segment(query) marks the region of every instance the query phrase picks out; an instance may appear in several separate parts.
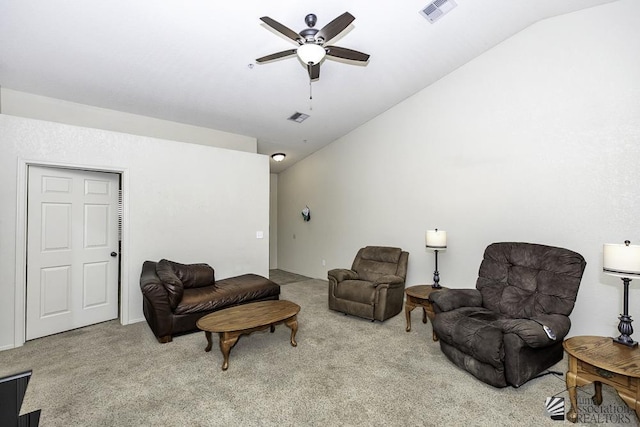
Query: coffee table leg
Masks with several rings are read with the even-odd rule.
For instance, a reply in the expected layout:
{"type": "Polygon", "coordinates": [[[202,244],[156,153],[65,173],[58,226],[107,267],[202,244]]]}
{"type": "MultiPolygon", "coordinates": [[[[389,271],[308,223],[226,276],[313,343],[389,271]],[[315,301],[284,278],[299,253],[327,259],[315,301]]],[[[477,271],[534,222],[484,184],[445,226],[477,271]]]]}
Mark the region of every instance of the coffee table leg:
{"type": "Polygon", "coordinates": [[[229,361],[229,356],[231,348],[235,345],[239,337],[239,335],[232,332],[224,332],[219,334],[220,336],[220,348],[223,355],[223,362],[222,369],[223,371],[228,369],[229,361]]]}
{"type": "Polygon", "coordinates": [[[297,343],[295,339],[296,331],[297,333],[298,327],[297,316],[294,315],[294,316],[284,321],[285,325],[291,329],[291,345],[295,347],[297,346],[297,343]]]}
{"type": "Polygon", "coordinates": [[[209,331],[205,331],[205,335],[208,343],[205,349],[205,352],[209,352],[212,348],[212,333],[209,331]]]}

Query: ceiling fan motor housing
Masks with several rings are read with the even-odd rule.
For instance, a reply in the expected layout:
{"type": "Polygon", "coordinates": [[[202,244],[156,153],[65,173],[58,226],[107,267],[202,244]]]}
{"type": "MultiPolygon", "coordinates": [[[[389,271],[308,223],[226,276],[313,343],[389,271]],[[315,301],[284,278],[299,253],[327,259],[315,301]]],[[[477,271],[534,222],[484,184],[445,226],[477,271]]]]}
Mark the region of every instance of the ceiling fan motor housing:
{"type": "Polygon", "coordinates": [[[300,30],[300,35],[304,38],[304,42],[316,42],[315,36],[318,32],[318,30],[314,28],[308,28],[301,31],[300,30]]]}
{"type": "Polygon", "coordinates": [[[317,21],[317,16],[314,14],[308,14],[305,18],[305,22],[309,28],[302,29],[299,34],[303,38],[303,42],[316,42],[315,37],[319,30],[314,28],[317,21]]]}

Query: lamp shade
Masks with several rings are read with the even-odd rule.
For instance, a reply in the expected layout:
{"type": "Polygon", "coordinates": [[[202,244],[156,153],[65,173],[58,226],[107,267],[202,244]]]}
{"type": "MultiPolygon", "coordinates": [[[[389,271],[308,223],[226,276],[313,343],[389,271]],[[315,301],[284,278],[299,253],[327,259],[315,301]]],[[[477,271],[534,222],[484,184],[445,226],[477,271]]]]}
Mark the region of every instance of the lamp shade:
{"type": "Polygon", "coordinates": [[[608,274],[619,277],[628,278],[640,278],[640,246],[627,244],[628,240],[623,244],[603,244],[603,271],[608,274]]]}
{"type": "Polygon", "coordinates": [[[442,230],[434,229],[436,230],[430,230],[426,231],[425,236],[425,242],[427,248],[438,249],[446,249],[447,245],[447,238],[446,231],[442,230]]]}
{"type": "Polygon", "coordinates": [[[324,58],[326,53],[324,48],[318,44],[310,43],[306,43],[297,48],[297,55],[301,61],[305,64],[318,64],[324,58]]]}

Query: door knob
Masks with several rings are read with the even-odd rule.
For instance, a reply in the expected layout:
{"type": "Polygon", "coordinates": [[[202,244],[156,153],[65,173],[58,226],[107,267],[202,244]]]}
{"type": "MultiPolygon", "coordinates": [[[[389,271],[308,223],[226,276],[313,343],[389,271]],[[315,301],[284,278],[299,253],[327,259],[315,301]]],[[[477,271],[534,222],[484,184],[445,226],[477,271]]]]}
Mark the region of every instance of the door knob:
{"type": "Polygon", "coordinates": [[[110,255],[112,257],[116,257],[117,255],[117,253],[115,252],[111,252],[110,255]]]}

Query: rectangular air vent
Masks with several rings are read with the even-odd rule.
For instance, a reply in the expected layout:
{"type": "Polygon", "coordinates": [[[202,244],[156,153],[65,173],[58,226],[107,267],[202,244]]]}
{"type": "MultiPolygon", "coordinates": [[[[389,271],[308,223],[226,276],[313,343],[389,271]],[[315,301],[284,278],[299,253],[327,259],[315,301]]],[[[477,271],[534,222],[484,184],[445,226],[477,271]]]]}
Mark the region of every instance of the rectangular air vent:
{"type": "Polygon", "coordinates": [[[457,6],[456,0],[435,0],[420,11],[420,14],[424,16],[429,22],[433,23],[457,6]]]}
{"type": "Polygon", "coordinates": [[[297,112],[296,112],[287,119],[295,122],[300,123],[301,123],[309,117],[309,115],[303,113],[297,112]]]}

